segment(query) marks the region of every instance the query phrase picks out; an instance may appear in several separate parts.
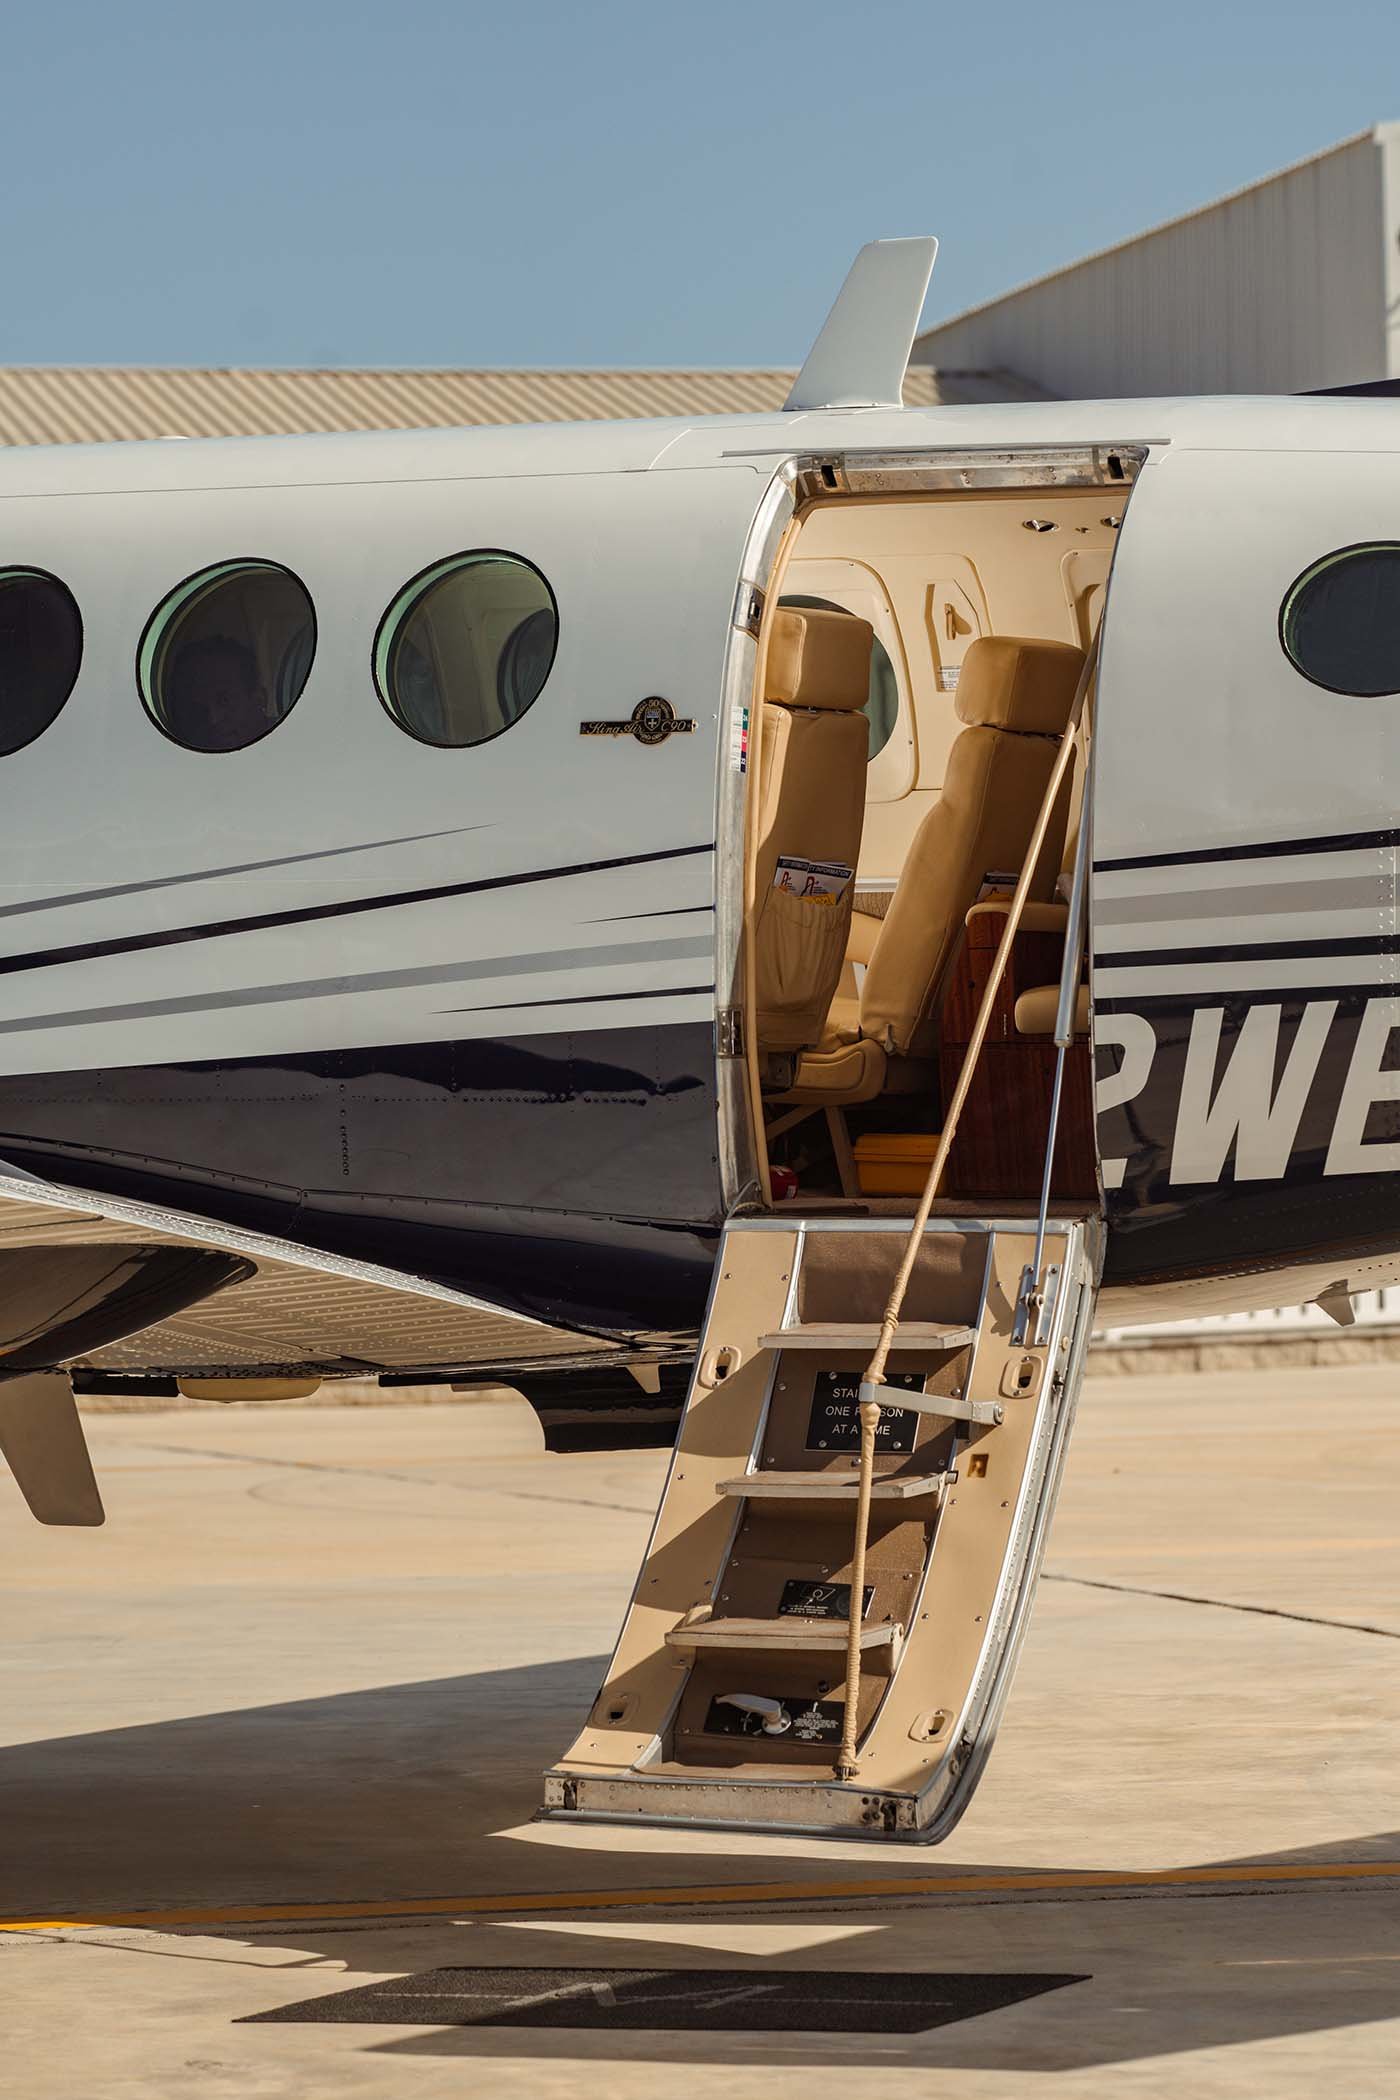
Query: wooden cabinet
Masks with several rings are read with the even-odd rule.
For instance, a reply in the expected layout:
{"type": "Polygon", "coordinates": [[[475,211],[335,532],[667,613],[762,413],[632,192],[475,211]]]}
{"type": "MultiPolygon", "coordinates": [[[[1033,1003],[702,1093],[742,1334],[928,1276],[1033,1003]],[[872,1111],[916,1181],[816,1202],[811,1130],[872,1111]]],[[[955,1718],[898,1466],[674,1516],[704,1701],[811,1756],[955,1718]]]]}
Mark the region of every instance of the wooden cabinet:
{"type": "MultiPolygon", "coordinates": [[[[1027,1197],[1038,1193],[1048,1129],[1056,1056],[1053,1040],[1019,1036],[1013,1023],[1016,1000],[1024,991],[1059,982],[1064,944],[1058,932],[1034,930],[1017,935],[1006,974],[995,998],[990,1024],[949,1164],[949,1195],[1027,1197]]],[[[946,1105],[956,1084],[1005,922],[1000,912],[974,912],[952,969],[944,1004],[939,1059],[942,1097],[946,1105]]],[[[1092,1200],[1097,1192],[1094,1146],[1091,1053],[1087,1040],[1076,1040],[1067,1054],[1052,1190],[1057,1197],[1092,1200]]]]}

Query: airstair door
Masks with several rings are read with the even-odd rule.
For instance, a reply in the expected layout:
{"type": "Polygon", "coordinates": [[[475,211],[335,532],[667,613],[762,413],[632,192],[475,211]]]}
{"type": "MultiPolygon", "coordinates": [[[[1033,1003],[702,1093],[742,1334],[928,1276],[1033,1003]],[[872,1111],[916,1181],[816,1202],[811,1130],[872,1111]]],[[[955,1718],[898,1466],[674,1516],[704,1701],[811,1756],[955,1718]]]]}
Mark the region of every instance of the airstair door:
{"type": "Polygon", "coordinates": [[[1024,1632],[1061,1471],[1092,1319],[1098,1218],[1052,1211],[1044,1221],[1038,1289],[1028,1296],[1027,1273],[1037,1254],[1036,1221],[935,1216],[922,1233],[881,1395],[857,1627],[851,1625],[861,1379],[908,1236],[908,1216],[736,1220],[725,1233],[704,1337],[659,1515],[608,1675],[578,1740],[546,1778],[546,1807],[559,1814],[937,1840],[966,1807],[988,1755],[1024,1632]],[[847,1684],[856,1684],[855,1728],[845,1730],[847,1684]],[[843,1735],[854,1748],[853,1768],[842,1760],[843,1735]]]}

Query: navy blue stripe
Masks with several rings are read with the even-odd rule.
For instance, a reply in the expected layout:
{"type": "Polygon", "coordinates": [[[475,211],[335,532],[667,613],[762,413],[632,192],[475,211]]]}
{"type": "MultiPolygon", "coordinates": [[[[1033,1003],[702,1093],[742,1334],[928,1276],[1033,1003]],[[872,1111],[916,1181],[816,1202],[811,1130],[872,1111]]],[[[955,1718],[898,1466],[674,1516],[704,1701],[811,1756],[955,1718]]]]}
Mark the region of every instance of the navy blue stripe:
{"type": "Polygon", "coordinates": [[[1377,935],[1210,946],[1095,953],[1095,968],[1172,966],[1341,957],[1360,955],[1384,955],[1400,952],[1400,935],[1377,935]]]}
{"type": "Polygon", "coordinates": [[[437,886],[407,892],[386,894],[92,942],[0,958],[0,976],[88,960],[381,910],[709,853],[714,850],[711,843],[437,886]]]}
{"type": "Polygon", "coordinates": [[[1158,992],[1110,994],[1093,997],[1094,1013],[1136,1012],[1143,1009],[1171,1009],[1186,1018],[1198,1009],[1230,1006],[1242,1003],[1299,1004],[1336,999],[1344,1011],[1350,1004],[1374,998],[1400,998],[1400,980],[1359,984],[1196,989],[1180,988],[1158,992]]]}
{"type": "Polygon", "coordinates": [[[399,845],[428,842],[455,836],[463,836],[488,826],[468,825],[440,831],[365,842],[242,863],[221,865],[178,874],[59,894],[0,907],[0,918],[58,909],[161,889],[184,886],[246,874],[256,874],[271,869],[377,851],[399,845]]]}
{"type": "Polygon", "coordinates": [[[440,1010],[452,1014],[514,1010],[518,1008],[556,1006],[571,1006],[590,1003],[611,1003],[626,1000],[655,999],[712,994],[715,988],[713,984],[691,987],[674,987],[591,995],[561,995],[556,998],[498,1002],[488,1005],[440,1010]]]}
{"type": "Polygon", "coordinates": [[[1400,828],[1390,827],[1382,830],[1338,834],[1321,837],[1275,841],[1095,860],[1093,865],[1095,873],[1102,873],[1181,865],[1189,865],[1393,847],[1400,845],[1400,828]]]}
{"type": "Polygon", "coordinates": [[[712,912],[716,909],[712,902],[684,907],[662,908],[644,912],[609,915],[602,918],[586,920],[585,924],[598,924],[621,923],[661,917],[688,915],[701,912],[712,912]]]}

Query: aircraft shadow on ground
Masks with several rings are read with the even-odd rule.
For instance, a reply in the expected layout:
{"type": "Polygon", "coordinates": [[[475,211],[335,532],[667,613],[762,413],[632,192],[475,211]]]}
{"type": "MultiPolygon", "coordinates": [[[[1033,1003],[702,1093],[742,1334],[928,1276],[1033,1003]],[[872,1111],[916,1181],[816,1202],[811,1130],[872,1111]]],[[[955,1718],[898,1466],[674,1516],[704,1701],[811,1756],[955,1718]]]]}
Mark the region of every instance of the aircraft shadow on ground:
{"type": "Polygon", "coordinates": [[[250,1903],[462,1896],[480,1887],[480,1842],[487,1832],[528,1821],[540,1804],[540,1772],[555,1759],[597,1694],[608,1658],[595,1656],[208,1714],[0,1748],[0,1903],[5,1914],[81,1915],[250,1903]]]}
{"type": "MultiPolygon", "coordinates": [[[[678,1863],[673,1839],[653,1856],[636,1830],[622,1851],[569,1852],[510,1838],[538,1805],[538,1778],[594,1695],[606,1658],[592,1657],[226,1712],[0,1750],[0,1812],[8,1837],[0,1869],[4,1913],[78,1917],[181,1908],[447,1899],[568,1886],[634,1888],[672,1880],[678,1863]]],[[[1292,1884],[1285,1892],[1083,1893],[996,1900],[953,1898],[836,1907],[813,1901],[818,1922],[853,1934],[767,1956],[721,1946],[718,1921],[784,1923],[791,1910],[713,1912],[692,1948],[681,1911],[659,1910],[663,1933],[617,1918],[606,1938],[540,1919],[528,1932],[444,1919],[401,1928],[292,1922],[256,1930],[257,1941],[345,1967],[347,1989],[361,1978],[448,1966],[742,1968],[760,1976],[815,1967],[860,1970],[1079,1972],[1090,1981],[924,2033],[880,2036],[881,2065],[1057,2071],[1348,2027],[1393,2017],[1397,1935],[1390,1884],[1292,1884]]],[[[697,2038],[663,2030],[431,2029],[380,2041],[364,2026],[365,2049],[404,2055],[694,2063],[697,2038]]],[[[849,1867],[796,1841],[775,1851],[706,1850],[690,1879],[708,1884],[930,1876],[941,1868],[938,1848],[891,1852],[851,1846],[849,1867]]],[[[717,2027],[701,2043],[706,2063],[832,2067],[869,2058],[868,2036],[727,2034],[717,2027]]],[[[1400,1857],[1400,1832],[1227,1865],[1400,1857]]],[[[245,2017],[284,2003],[268,1972],[249,1968],[245,2017]]],[[[190,1929],[239,1945],[254,1935],[236,1924],[190,1929]]],[[[958,1874],[1016,1874],[1019,1863],[1002,1859],[958,1874]]]]}

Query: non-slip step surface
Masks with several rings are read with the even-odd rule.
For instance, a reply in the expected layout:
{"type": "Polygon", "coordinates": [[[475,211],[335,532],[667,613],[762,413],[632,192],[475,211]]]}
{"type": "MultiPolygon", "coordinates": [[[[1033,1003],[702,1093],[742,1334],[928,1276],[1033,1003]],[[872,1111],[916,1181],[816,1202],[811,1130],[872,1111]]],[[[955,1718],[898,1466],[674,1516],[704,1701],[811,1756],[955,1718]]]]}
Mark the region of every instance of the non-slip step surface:
{"type": "MultiPolygon", "coordinates": [[[[811,1471],[771,1471],[733,1476],[716,1483],[717,1494],[754,1500],[785,1500],[835,1502],[842,1505],[855,1503],[859,1486],[859,1473],[833,1474],[811,1471]]],[[[952,1475],[939,1473],[877,1477],[872,1484],[872,1501],[902,1503],[941,1495],[952,1475]]]]}
{"type": "MultiPolygon", "coordinates": [[[[719,1618],[678,1626],[665,1634],[666,1645],[686,1650],[736,1649],[804,1653],[845,1653],[847,1644],[846,1620],[820,1620],[795,1615],[776,1618],[719,1618]]],[[[904,1630],[897,1624],[884,1623],[860,1628],[861,1650],[871,1650],[898,1644],[904,1630]]]]}
{"type": "MultiPolygon", "coordinates": [[[[873,1349],[882,1331],[877,1323],[805,1323],[760,1336],[759,1348],[776,1351],[827,1351],[873,1349]]],[[[975,1339],[975,1330],[969,1327],[946,1327],[924,1322],[901,1321],[892,1343],[892,1353],[912,1351],[945,1351],[970,1346],[975,1339]]]]}

